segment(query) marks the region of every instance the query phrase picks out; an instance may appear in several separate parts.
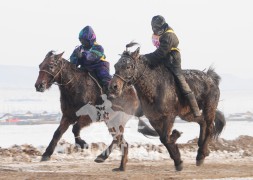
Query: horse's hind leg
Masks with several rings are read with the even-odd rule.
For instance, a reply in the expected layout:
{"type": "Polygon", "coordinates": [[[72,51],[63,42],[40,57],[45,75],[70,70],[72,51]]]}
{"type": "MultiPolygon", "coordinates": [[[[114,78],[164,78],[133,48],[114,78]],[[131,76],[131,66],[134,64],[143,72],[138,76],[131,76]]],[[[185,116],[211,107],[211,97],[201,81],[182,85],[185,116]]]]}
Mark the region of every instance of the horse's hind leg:
{"type": "Polygon", "coordinates": [[[199,166],[203,164],[205,157],[209,155],[209,152],[208,145],[212,135],[214,126],[215,113],[216,106],[214,110],[214,108],[210,106],[208,106],[209,108],[208,110],[204,109],[204,118],[205,122],[201,124],[200,123],[201,130],[199,139],[198,143],[199,147],[198,152],[196,159],[196,165],[199,166]]]}
{"type": "Polygon", "coordinates": [[[56,130],[50,143],[45,152],[43,153],[41,161],[46,161],[50,159],[50,157],[53,153],[58,142],[62,136],[68,128],[70,124],[67,118],[66,117],[62,117],[62,119],[59,126],[56,130]]]}
{"type": "Polygon", "coordinates": [[[173,126],[174,120],[164,119],[166,120],[158,121],[150,121],[151,124],[155,129],[158,133],[160,137],[160,140],[164,145],[168,151],[170,155],[170,157],[174,160],[174,164],[177,171],[181,171],[183,168],[183,162],[181,159],[181,157],[179,149],[177,143],[176,145],[176,140],[180,137],[181,133],[174,129],[171,135],[170,134],[173,126]]]}
{"type": "Polygon", "coordinates": [[[206,133],[206,128],[207,126],[205,121],[202,121],[198,122],[198,123],[200,127],[200,132],[198,142],[198,147],[202,147],[205,139],[206,133]]]}
{"type": "Polygon", "coordinates": [[[74,135],[75,139],[75,143],[79,145],[80,145],[81,149],[85,149],[84,148],[88,149],[88,145],[82,138],[81,140],[80,133],[81,129],[86,126],[88,126],[91,122],[90,118],[86,116],[82,116],[80,117],[79,117],[78,121],[75,123],[72,129],[72,131],[74,135]]]}

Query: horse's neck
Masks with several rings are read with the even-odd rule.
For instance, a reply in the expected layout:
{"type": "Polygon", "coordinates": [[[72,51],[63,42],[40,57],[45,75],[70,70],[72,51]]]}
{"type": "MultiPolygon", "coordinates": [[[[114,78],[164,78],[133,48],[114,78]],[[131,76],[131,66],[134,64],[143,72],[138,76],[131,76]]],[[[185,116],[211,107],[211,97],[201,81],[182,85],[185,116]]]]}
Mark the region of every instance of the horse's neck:
{"type": "Polygon", "coordinates": [[[150,95],[155,93],[155,88],[150,82],[150,74],[153,73],[149,66],[143,62],[142,62],[138,64],[137,67],[138,70],[136,78],[134,80],[134,86],[136,90],[139,97],[148,94],[150,95]]]}
{"type": "Polygon", "coordinates": [[[63,67],[62,72],[61,70],[60,76],[57,81],[58,85],[59,83],[59,88],[61,92],[62,93],[63,93],[70,96],[75,94],[77,92],[73,92],[76,91],[78,89],[81,83],[80,80],[83,81],[85,81],[85,74],[84,72],[82,76],[80,73],[80,72],[75,71],[73,68],[73,64],[64,59],[63,60],[64,64],[63,67]],[[83,77],[80,77],[81,76],[83,77]]]}

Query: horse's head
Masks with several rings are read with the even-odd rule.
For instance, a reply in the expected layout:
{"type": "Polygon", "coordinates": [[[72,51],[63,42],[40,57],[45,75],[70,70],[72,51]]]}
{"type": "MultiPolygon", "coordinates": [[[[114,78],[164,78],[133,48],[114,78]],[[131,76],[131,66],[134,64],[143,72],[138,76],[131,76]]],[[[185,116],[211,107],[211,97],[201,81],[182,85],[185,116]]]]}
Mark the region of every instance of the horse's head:
{"type": "MultiPolygon", "coordinates": [[[[114,98],[119,96],[121,95],[124,88],[126,86],[133,84],[137,78],[137,64],[140,57],[139,50],[140,52],[140,47],[139,47],[133,52],[131,52],[127,50],[123,52],[123,53],[118,61],[115,65],[115,73],[111,81],[109,89],[110,89],[110,94],[109,96],[114,98]]],[[[127,47],[131,47],[131,46],[136,44],[137,43],[131,44],[131,43],[126,46],[127,47]]]]}
{"type": "Polygon", "coordinates": [[[50,88],[52,84],[58,80],[60,73],[64,65],[62,58],[63,53],[59,54],[54,54],[53,50],[52,52],[51,50],[46,56],[42,63],[39,66],[40,71],[36,82],[35,85],[36,90],[40,92],[44,92],[45,90],[50,88]]]}

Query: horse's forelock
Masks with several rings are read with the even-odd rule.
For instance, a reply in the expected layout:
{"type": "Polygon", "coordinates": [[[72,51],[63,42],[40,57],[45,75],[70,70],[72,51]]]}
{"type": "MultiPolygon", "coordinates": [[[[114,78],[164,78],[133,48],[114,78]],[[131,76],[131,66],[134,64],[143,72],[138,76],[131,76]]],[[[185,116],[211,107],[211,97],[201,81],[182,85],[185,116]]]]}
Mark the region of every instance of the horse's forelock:
{"type": "Polygon", "coordinates": [[[126,45],[126,48],[132,47],[136,45],[140,45],[138,43],[134,42],[130,42],[130,43],[126,45]]]}
{"type": "Polygon", "coordinates": [[[131,55],[130,51],[125,51],[120,55],[123,56],[130,56],[131,55]]]}

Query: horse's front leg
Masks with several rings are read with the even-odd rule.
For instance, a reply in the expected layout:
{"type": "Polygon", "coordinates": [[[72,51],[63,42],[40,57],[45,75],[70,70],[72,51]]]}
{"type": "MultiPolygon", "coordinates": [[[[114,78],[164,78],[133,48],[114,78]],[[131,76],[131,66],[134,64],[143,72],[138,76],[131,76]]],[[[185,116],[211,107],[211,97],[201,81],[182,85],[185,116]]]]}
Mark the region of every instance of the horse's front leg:
{"type": "Polygon", "coordinates": [[[79,145],[80,145],[81,149],[88,149],[89,146],[88,145],[82,138],[81,140],[80,133],[81,129],[86,126],[90,125],[91,121],[91,119],[87,116],[80,116],[78,119],[78,120],[74,125],[72,129],[72,131],[74,135],[75,139],[75,143],[79,145]]]}
{"type": "Polygon", "coordinates": [[[126,169],[126,164],[128,161],[128,150],[129,146],[127,142],[125,140],[123,136],[123,133],[120,137],[119,135],[119,139],[120,143],[119,146],[122,153],[122,157],[120,167],[113,170],[116,171],[125,171],[126,169]]]}
{"type": "Polygon", "coordinates": [[[126,164],[128,160],[128,147],[129,147],[127,142],[125,140],[123,135],[124,131],[124,128],[121,124],[118,128],[118,130],[116,130],[116,134],[113,137],[115,141],[116,139],[117,144],[121,151],[122,155],[120,167],[118,168],[113,169],[113,171],[125,171],[126,169],[126,164]]]}
{"type": "Polygon", "coordinates": [[[173,130],[172,134],[170,134],[174,123],[174,119],[176,119],[166,117],[165,119],[160,120],[150,121],[151,124],[155,130],[156,130],[160,137],[160,140],[164,145],[168,151],[170,155],[170,157],[174,160],[174,164],[177,171],[181,171],[183,168],[183,162],[181,159],[181,155],[177,144],[176,143],[177,139],[180,137],[181,133],[176,130],[173,130]]]}
{"type": "Polygon", "coordinates": [[[68,128],[70,124],[70,122],[69,122],[67,117],[62,117],[59,127],[57,128],[49,145],[44,153],[43,153],[41,161],[45,161],[50,160],[50,157],[53,153],[58,142],[62,136],[66,131],[68,128]]]}
{"type": "Polygon", "coordinates": [[[94,161],[98,163],[102,163],[103,162],[107,159],[115,147],[117,147],[118,143],[118,141],[116,137],[113,136],[117,133],[116,132],[114,128],[109,128],[111,129],[108,129],[110,133],[113,137],[113,139],[111,143],[107,149],[105,150],[98,156],[97,157],[94,161]]]}
{"type": "Polygon", "coordinates": [[[109,156],[113,150],[114,149],[118,146],[120,149],[122,153],[122,157],[120,167],[118,168],[113,169],[113,171],[125,171],[126,169],[126,164],[128,160],[128,144],[125,140],[123,136],[124,131],[124,127],[122,126],[120,126],[119,129],[119,131],[114,128],[110,128],[109,130],[113,137],[113,140],[108,148],[99,155],[95,160],[95,162],[100,163],[105,161],[109,156]]]}

